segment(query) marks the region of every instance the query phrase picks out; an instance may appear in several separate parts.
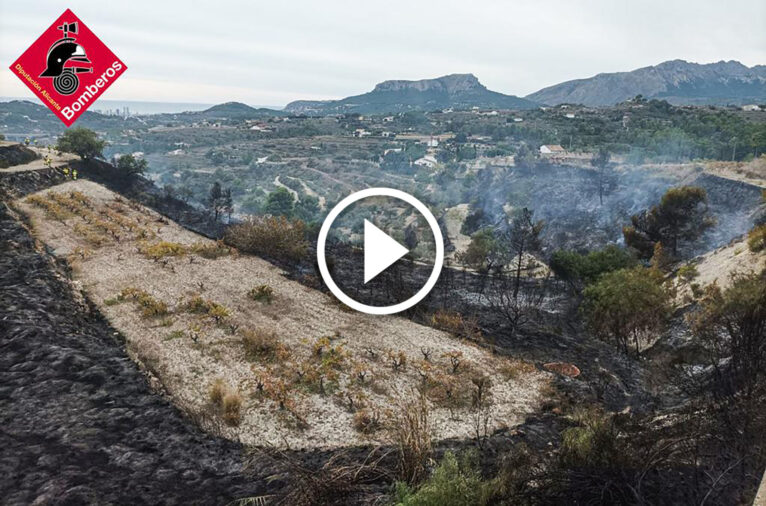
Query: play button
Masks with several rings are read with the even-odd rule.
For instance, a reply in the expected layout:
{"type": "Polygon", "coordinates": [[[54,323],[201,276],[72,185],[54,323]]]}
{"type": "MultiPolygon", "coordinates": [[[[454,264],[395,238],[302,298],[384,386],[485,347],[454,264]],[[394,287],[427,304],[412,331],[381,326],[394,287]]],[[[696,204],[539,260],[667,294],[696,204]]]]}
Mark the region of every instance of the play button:
{"type": "Polygon", "coordinates": [[[392,238],[369,221],[364,219],[364,283],[368,282],[409,252],[410,251],[392,238]]]}
{"type": "MultiPolygon", "coordinates": [[[[398,190],[387,188],[371,188],[351,194],[339,202],[330,212],[323,223],[317,239],[317,263],[323,280],[330,291],[343,303],[351,308],[364,313],[381,315],[401,312],[420,302],[433,288],[438,280],[442,268],[444,256],[444,246],[443,237],[436,219],[427,207],[413,196],[398,190]],[[372,197],[386,197],[400,200],[412,207],[424,218],[428,226],[423,228],[432,232],[434,250],[433,267],[424,285],[416,291],[412,290],[413,295],[398,303],[386,306],[367,305],[352,298],[343,291],[333,279],[328,268],[326,254],[328,235],[334,223],[341,213],[354,203],[372,197]]],[[[375,285],[374,279],[411,251],[369,220],[364,218],[363,228],[364,238],[363,244],[364,252],[363,284],[375,285]]],[[[394,230],[394,235],[399,235],[398,231],[394,230]]]]}

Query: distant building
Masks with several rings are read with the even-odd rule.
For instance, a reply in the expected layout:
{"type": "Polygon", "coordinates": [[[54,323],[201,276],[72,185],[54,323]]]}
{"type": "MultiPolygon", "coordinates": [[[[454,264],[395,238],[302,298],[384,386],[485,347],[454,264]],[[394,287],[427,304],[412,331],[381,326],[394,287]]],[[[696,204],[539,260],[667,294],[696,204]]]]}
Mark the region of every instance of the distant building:
{"type": "Polygon", "coordinates": [[[519,117],[515,117],[514,116],[513,121],[518,123],[519,122],[523,122],[523,118],[519,117]]]}
{"type": "Polygon", "coordinates": [[[564,116],[569,119],[573,119],[575,118],[575,114],[571,113],[568,113],[564,116]]]}
{"type": "Polygon", "coordinates": [[[749,105],[744,105],[740,108],[744,111],[759,111],[761,110],[760,106],[759,106],[755,104],[747,104],[749,105]]]}
{"type": "Polygon", "coordinates": [[[438,139],[431,137],[427,142],[427,146],[430,148],[435,148],[439,146],[439,142],[438,139]]]}
{"type": "Polygon", "coordinates": [[[394,120],[394,116],[387,116],[382,119],[383,122],[393,122],[394,120]]]}
{"type": "Polygon", "coordinates": [[[414,164],[419,166],[432,168],[437,165],[437,160],[432,155],[427,155],[415,161],[414,164]]]}
{"type": "Polygon", "coordinates": [[[359,128],[354,131],[353,136],[361,138],[362,137],[366,137],[371,135],[371,133],[365,129],[359,128]]]}
{"type": "Polygon", "coordinates": [[[548,155],[565,154],[566,150],[560,145],[542,145],[539,149],[540,155],[548,155]]]}

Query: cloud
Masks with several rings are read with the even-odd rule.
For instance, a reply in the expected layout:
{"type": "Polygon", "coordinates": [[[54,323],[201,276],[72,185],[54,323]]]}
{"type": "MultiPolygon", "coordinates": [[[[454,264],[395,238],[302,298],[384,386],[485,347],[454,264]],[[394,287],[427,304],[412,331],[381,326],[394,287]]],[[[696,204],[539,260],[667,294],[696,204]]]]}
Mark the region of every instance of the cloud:
{"type": "MultiPolygon", "coordinates": [[[[130,69],[109,92],[110,98],[211,103],[230,99],[258,104],[282,104],[297,98],[335,98],[365,92],[384,79],[420,79],[458,72],[473,72],[491,89],[520,96],[565,80],[590,76],[600,72],[623,71],[678,58],[702,63],[735,58],[749,65],[766,63],[766,4],[760,0],[734,0],[724,3],[703,3],[691,0],[634,2],[598,0],[575,2],[561,0],[535,1],[462,1],[418,2],[395,0],[383,2],[315,1],[253,2],[216,1],[190,6],[188,2],[135,2],[103,4],[94,0],[72,0],[70,7],[124,60],[130,69]]],[[[42,0],[32,9],[29,4],[0,0],[0,56],[9,65],[63,9],[57,1],[42,0]]],[[[0,95],[19,95],[22,90],[5,73],[0,80],[0,95]]]]}

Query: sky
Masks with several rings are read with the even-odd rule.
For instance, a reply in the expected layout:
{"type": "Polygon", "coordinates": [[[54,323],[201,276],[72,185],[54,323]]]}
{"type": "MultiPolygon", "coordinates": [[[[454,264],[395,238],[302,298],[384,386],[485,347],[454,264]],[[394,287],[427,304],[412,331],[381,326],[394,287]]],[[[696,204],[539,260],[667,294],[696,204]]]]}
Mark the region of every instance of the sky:
{"type": "Polygon", "coordinates": [[[379,82],[389,79],[425,79],[453,73],[473,73],[491,90],[522,96],[544,87],[605,72],[627,71],[673,59],[704,63],[735,59],[749,66],[766,63],[766,2],[759,0],[702,1],[698,0],[466,1],[369,0],[345,1],[152,1],[113,2],[86,0],[20,2],[16,0],[0,0],[0,58],[5,68],[0,71],[0,97],[34,97],[7,67],[68,7],[129,67],[126,73],[102,95],[102,99],[198,103],[243,102],[253,105],[282,106],[295,99],[334,99],[369,91],[379,82]]]}

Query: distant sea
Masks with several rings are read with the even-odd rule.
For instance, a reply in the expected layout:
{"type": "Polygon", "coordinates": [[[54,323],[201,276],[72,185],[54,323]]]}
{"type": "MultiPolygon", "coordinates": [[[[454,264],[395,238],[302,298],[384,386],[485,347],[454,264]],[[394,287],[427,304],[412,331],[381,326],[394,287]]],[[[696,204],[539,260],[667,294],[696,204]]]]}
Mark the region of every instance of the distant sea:
{"type": "MultiPolygon", "coordinates": [[[[89,109],[96,112],[107,113],[117,110],[121,112],[127,107],[129,110],[130,114],[143,114],[177,113],[189,111],[201,111],[209,108],[217,104],[195,103],[160,102],[144,101],[128,101],[100,99],[89,109]]],[[[0,97],[0,102],[6,102],[14,100],[24,100],[39,103],[36,98],[30,97],[0,97]]],[[[272,109],[283,109],[279,106],[257,105],[251,105],[256,108],[265,107],[272,109]]]]}

